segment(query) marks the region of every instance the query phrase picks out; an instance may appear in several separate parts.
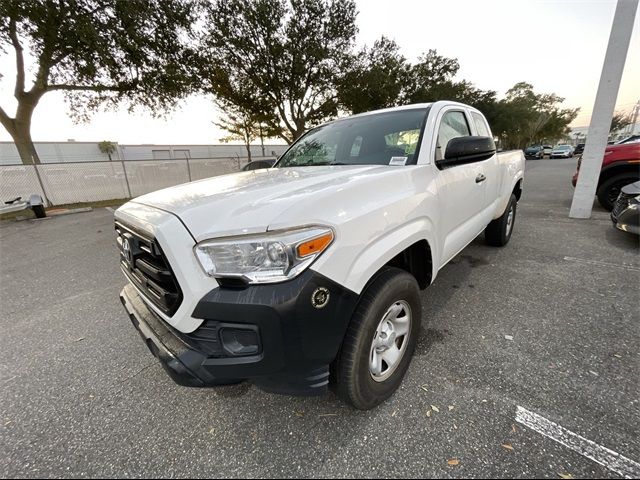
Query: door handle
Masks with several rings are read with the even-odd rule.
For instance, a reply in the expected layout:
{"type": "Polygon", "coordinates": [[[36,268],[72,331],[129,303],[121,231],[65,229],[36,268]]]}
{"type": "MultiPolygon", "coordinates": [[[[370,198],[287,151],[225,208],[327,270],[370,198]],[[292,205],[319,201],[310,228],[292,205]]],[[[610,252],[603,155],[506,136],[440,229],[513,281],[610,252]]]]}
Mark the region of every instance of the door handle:
{"type": "Polygon", "coordinates": [[[475,180],[476,183],[480,183],[485,181],[486,180],[486,176],[482,174],[478,174],[475,180]]]}

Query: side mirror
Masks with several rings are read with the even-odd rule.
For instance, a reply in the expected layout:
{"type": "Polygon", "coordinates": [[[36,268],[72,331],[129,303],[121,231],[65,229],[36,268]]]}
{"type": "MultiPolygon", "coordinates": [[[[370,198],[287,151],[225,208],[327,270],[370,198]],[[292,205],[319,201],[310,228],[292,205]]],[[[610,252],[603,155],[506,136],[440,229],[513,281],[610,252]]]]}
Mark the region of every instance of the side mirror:
{"type": "Polygon", "coordinates": [[[444,158],[436,163],[440,165],[448,166],[482,161],[491,158],[496,152],[496,148],[494,140],[490,137],[474,136],[467,136],[451,139],[448,143],[445,152],[444,158]]]}

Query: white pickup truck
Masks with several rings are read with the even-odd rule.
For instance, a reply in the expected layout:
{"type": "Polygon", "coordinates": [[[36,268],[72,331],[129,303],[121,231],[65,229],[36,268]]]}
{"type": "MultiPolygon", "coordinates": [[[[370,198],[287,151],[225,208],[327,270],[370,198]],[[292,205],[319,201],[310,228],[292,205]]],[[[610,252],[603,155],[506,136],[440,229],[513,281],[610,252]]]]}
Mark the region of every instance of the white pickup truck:
{"type": "Polygon", "coordinates": [[[421,327],[420,290],[431,284],[442,267],[484,230],[487,243],[501,247],[510,240],[523,181],[524,157],[521,151],[497,153],[489,126],[481,113],[474,108],[454,102],[437,102],[376,111],[333,121],[308,131],[290,147],[273,168],[236,173],[189,183],[141,196],[123,205],[115,214],[121,269],[129,281],[120,298],[137,330],[170,375],[180,385],[204,387],[248,380],[267,391],[294,394],[319,394],[332,387],[342,399],[359,409],[373,408],[395,393],[409,365],[421,327]]]}

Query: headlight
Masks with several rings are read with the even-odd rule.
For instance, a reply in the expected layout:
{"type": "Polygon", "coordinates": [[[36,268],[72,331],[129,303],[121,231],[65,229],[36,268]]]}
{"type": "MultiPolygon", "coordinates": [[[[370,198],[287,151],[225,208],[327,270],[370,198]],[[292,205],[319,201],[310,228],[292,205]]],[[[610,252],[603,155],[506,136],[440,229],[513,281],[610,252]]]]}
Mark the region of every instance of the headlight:
{"type": "Polygon", "coordinates": [[[208,240],[198,243],[194,248],[195,254],[207,275],[219,278],[240,278],[249,283],[272,283],[291,279],[306,269],[334,240],[334,232],[330,227],[314,226],[294,230],[269,232],[256,235],[246,235],[208,240]]]}

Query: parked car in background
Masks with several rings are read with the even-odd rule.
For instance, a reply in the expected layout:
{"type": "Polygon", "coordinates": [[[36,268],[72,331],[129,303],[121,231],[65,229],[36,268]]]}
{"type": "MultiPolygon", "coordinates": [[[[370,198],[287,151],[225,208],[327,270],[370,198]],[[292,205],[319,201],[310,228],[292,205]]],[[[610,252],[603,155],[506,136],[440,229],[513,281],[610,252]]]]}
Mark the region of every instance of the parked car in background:
{"type": "MultiPolygon", "coordinates": [[[[603,208],[611,211],[619,195],[622,188],[626,185],[640,180],[640,142],[611,145],[606,147],[597,189],[597,195],[599,202],[603,208]]],[[[576,185],[580,169],[582,159],[580,158],[577,165],[577,169],[572,179],[572,185],[576,185]]]]}
{"type": "Polygon", "coordinates": [[[611,213],[611,218],[615,226],[620,230],[638,235],[640,235],[640,181],[638,181],[623,187],[611,213]]]}
{"type": "Polygon", "coordinates": [[[543,150],[543,156],[548,156],[550,155],[553,148],[551,145],[544,145],[542,146],[543,150]]]}
{"type": "Polygon", "coordinates": [[[558,145],[551,150],[550,158],[569,158],[573,157],[574,151],[573,147],[570,145],[558,145]]]}
{"type": "Polygon", "coordinates": [[[585,143],[580,143],[576,145],[574,152],[575,155],[579,155],[583,153],[585,145],[585,143]]]}
{"type": "Polygon", "coordinates": [[[615,142],[615,144],[622,144],[640,142],[640,136],[639,134],[635,134],[615,142]]]}
{"type": "Polygon", "coordinates": [[[544,150],[542,146],[538,145],[539,146],[531,146],[527,147],[524,151],[525,155],[525,158],[530,159],[540,159],[544,157],[544,150]]]}
{"type": "Polygon", "coordinates": [[[247,171],[263,169],[270,168],[276,163],[276,159],[262,159],[256,160],[250,162],[242,168],[242,171],[247,171]]]}

